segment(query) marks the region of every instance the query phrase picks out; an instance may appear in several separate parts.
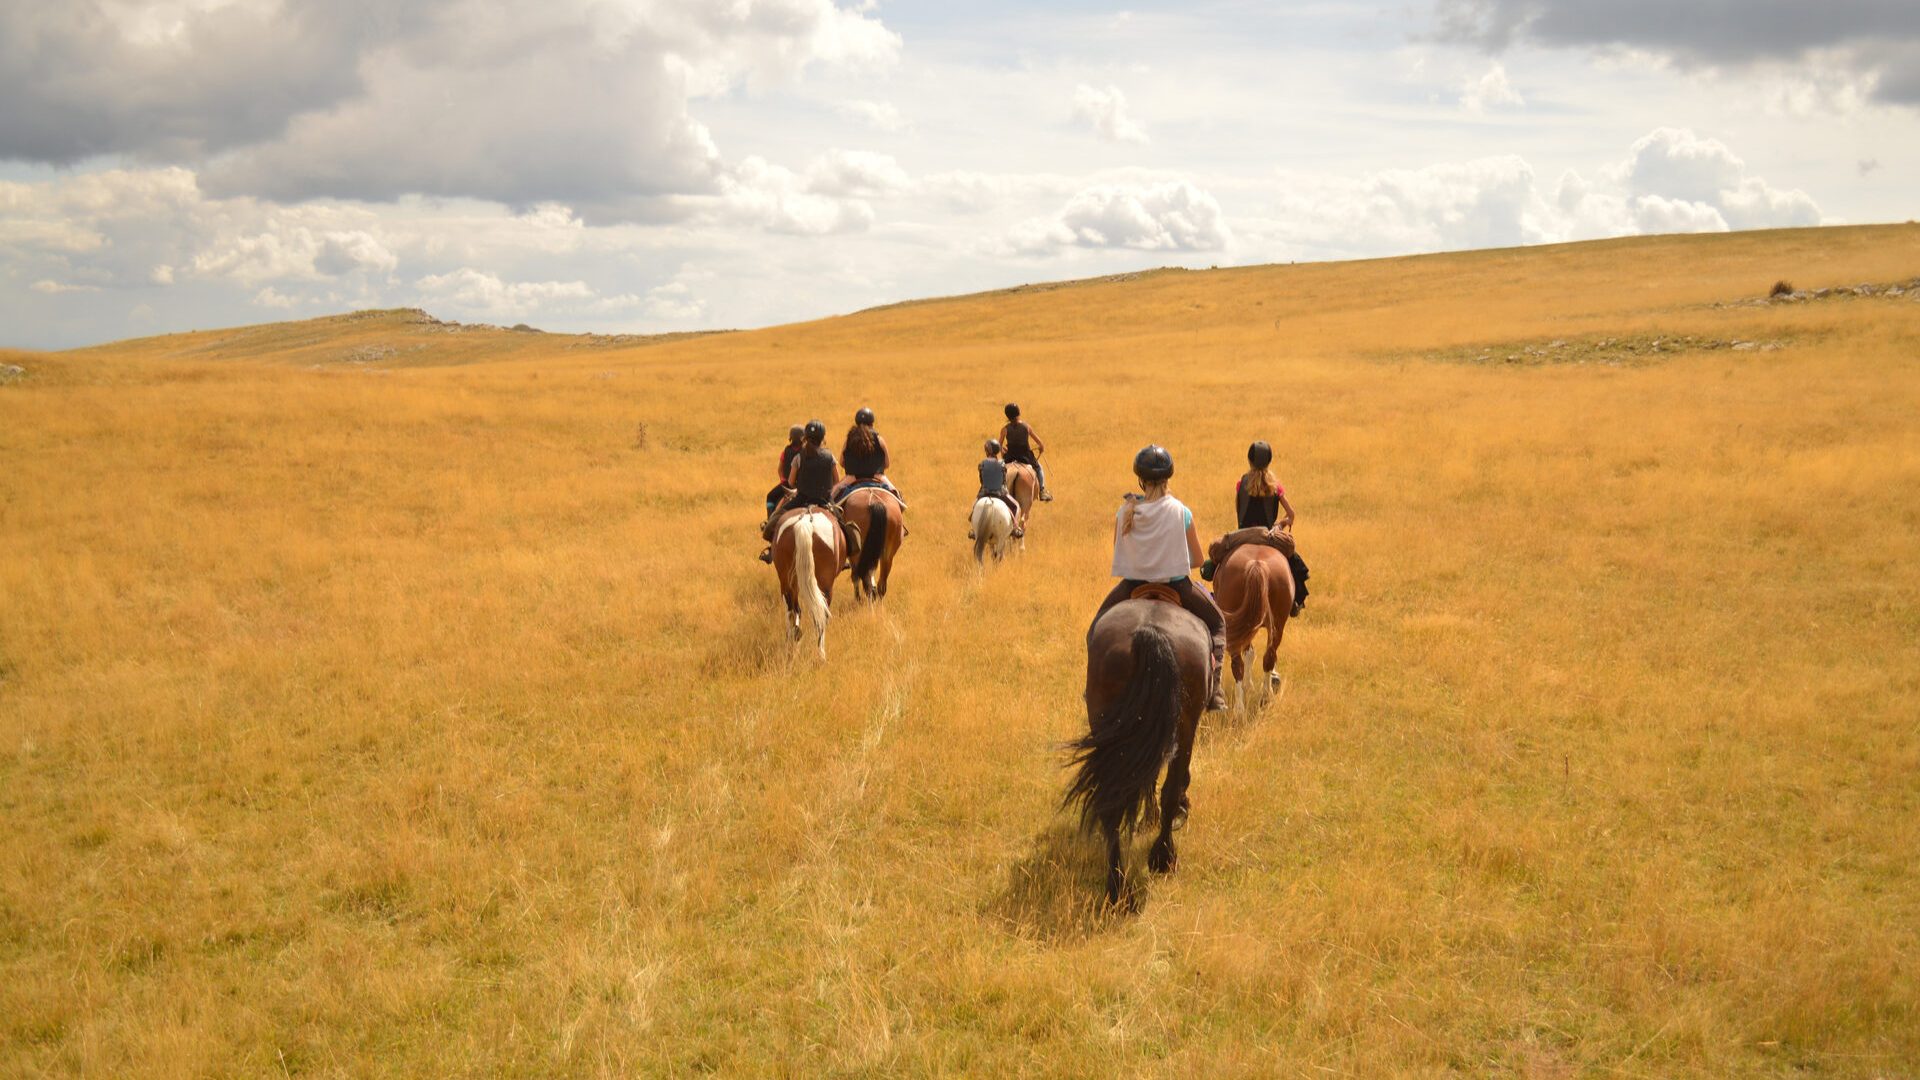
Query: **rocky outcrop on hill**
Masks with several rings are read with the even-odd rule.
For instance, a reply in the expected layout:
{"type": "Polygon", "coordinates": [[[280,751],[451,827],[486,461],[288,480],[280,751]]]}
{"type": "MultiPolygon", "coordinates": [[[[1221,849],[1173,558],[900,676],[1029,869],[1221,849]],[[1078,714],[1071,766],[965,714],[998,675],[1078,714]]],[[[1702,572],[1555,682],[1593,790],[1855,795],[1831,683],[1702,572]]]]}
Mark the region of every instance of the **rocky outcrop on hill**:
{"type": "Polygon", "coordinates": [[[0,385],[10,384],[24,379],[26,375],[26,369],[18,365],[10,364],[0,364],[0,385]]]}
{"type": "Polygon", "coordinates": [[[1427,359],[1452,363],[1530,365],[1567,364],[1593,364],[1605,366],[1625,366],[1645,364],[1681,354],[1724,350],[1738,352],[1778,350],[1784,343],[1778,340],[1721,339],[1682,334],[1573,339],[1557,339],[1541,342],[1473,346],[1428,354],[1427,359]]]}
{"type": "Polygon", "coordinates": [[[1782,304],[1797,304],[1823,300],[1878,297],[1920,299],[1920,276],[1909,280],[1886,283],[1864,283],[1851,286],[1822,287],[1810,290],[1794,289],[1785,282],[1778,283],[1767,296],[1714,304],[1717,308],[1736,307],[1764,307],[1782,304]]]}

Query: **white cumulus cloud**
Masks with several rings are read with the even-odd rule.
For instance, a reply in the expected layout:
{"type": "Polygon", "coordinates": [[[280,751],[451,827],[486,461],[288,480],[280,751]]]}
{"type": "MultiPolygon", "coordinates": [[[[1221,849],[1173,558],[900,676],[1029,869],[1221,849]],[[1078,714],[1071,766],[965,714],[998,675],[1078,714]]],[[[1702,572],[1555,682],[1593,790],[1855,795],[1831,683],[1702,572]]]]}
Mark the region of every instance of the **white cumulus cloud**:
{"type": "Polygon", "coordinates": [[[1480,78],[1468,80],[1461,90],[1461,106],[1471,113],[1482,113],[1492,107],[1524,105],[1524,99],[1510,83],[1503,64],[1495,61],[1480,78]]]}
{"type": "Polygon", "coordinates": [[[1096,134],[1110,142],[1144,143],[1149,141],[1145,131],[1129,116],[1124,94],[1116,85],[1099,88],[1080,83],[1074,93],[1074,111],[1076,118],[1089,123],[1096,134]]]}
{"type": "Polygon", "coordinates": [[[1143,185],[1101,184],[1075,193],[1055,215],[1026,221],[1013,229],[1007,238],[1007,247],[1022,254],[1045,254],[1071,248],[1124,248],[1149,251],[1203,251],[1223,249],[1231,237],[1219,203],[1211,194],[1187,181],[1177,180],[1143,185]]]}

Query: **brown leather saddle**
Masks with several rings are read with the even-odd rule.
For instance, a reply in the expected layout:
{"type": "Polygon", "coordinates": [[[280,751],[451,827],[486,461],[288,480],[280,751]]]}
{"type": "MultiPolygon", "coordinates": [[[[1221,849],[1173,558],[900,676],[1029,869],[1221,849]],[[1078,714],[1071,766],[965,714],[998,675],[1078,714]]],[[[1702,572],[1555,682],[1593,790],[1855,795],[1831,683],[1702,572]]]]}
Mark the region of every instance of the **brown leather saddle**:
{"type": "Polygon", "coordinates": [[[1129,599],[1157,601],[1171,604],[1177,607],[1184,607],[1178,593],[1168,584],[1150,582],[1135,587],[1129,594],[1129,599]]]}

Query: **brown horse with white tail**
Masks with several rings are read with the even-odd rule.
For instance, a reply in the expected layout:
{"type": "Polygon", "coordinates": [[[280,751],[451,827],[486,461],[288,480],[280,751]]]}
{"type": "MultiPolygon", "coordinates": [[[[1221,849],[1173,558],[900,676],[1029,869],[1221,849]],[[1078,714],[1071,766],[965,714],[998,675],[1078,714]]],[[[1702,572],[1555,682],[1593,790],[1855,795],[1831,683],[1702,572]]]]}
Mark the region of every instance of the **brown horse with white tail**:
{"type": "Polygon", "coordinates": [[[810,506],[790,512],[779,522],[773,541],[773,561],[787,608],[789,637],[796,643],[802,638],[802,612],[815,628],[817,656],[825,660],[824,642],[834,582],[843,564],[846,550],[840,520],[826,507],[810,506]]]}

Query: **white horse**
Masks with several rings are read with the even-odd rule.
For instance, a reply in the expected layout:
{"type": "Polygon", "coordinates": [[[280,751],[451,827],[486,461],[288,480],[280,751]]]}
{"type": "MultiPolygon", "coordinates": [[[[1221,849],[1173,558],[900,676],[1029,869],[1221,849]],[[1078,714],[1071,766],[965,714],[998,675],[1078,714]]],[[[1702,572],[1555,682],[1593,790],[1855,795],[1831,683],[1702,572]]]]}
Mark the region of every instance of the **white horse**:
{"type": "Polygon", "coordinates": [[[971,524],[974,541],[973,553],[977,564],[984,565],[983,553],[990,548],[996,563],[1004,558],[1013,540],[1013,514],[1004,501],[991,495],[977,499],[971,515],[971,524]]]}

